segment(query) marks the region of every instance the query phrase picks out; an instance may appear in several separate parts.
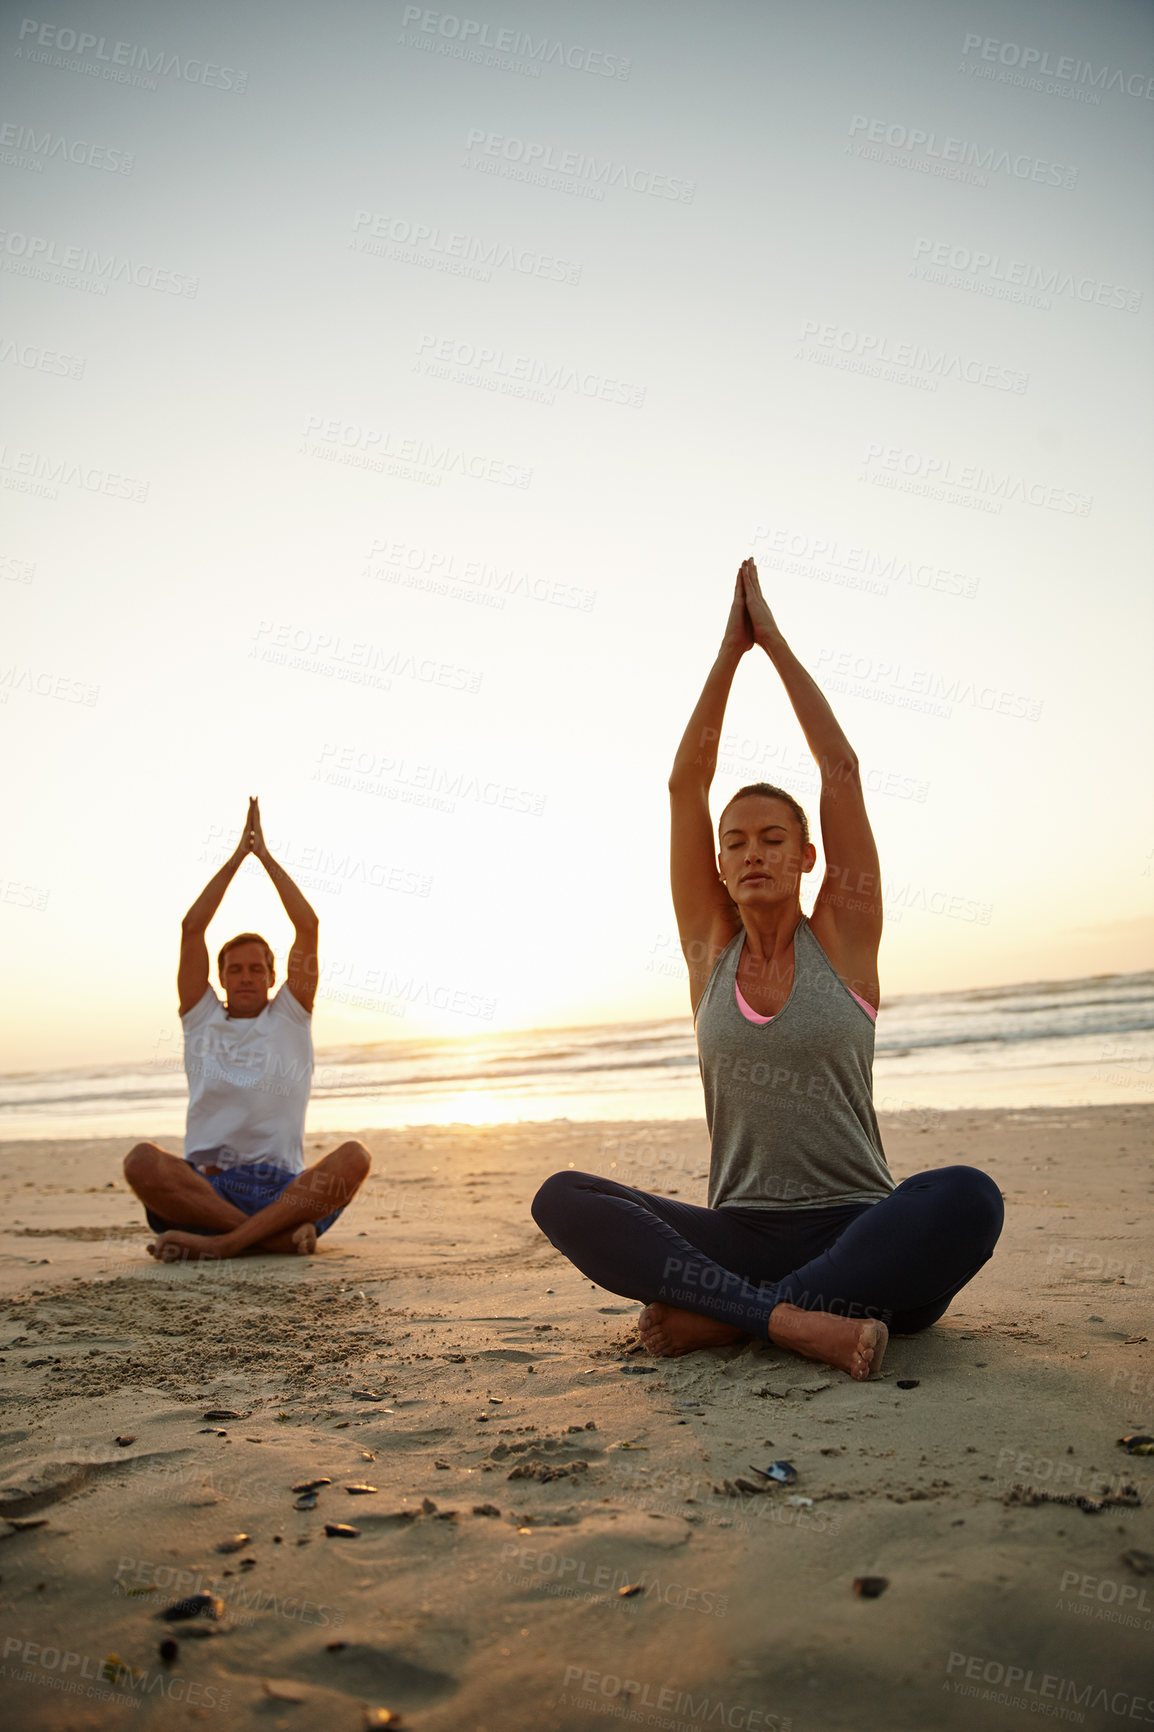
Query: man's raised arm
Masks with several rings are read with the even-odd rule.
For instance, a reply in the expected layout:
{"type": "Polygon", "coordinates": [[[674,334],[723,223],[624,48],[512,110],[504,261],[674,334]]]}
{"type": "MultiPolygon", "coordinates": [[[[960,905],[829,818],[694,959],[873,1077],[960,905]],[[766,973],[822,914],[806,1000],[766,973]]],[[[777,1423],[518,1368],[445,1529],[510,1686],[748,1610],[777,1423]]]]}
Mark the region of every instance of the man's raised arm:
{"type": "Polygon", "coordinates": [[[294,929],[294,942],[288,958],[287,984],[293,996],[306,1012],[312,1013],[318,984],[318,916],[291,877],[272,857],[264,840],[257,801],[250,804],[249,845],[271,879],[294,929]]]}
{"type": "Polygon", "coordinates": [[[212,878],[183,918],[178,978],[179,1014],[183,1017],[200,1002],[210,984],[210,966],[205,934],[222,901],[226,891],[245,857],[252,849],[252,830],[255,801],[251,800],[242,839],[227,862],[212,878]]]}

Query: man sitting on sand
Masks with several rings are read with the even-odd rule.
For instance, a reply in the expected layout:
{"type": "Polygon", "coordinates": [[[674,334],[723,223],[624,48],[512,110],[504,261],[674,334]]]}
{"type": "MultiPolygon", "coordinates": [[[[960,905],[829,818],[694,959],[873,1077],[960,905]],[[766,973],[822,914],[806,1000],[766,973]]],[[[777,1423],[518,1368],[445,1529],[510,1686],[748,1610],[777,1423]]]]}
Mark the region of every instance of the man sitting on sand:
{"type": "Polygon", "coordinates": [[[311,1015],[317,987],[317,916],[295,883],[270,854],[263,838],[257,801],[252,798],[241,843],[197,899],[183,920],[178,983],[189,1100],[183,1159],[149,1142],[136,1145],[125,1159],[124,1173],[159,1237],[147,1248],[159,1260],[232,1257],[256,1252],[309,1254],[352,1198],[370,1170],[370,1155],[359,1141],[346,1141],[309,1169],[304,1167],[303,1134],[313,1066],[311,1015]],[[243,859],[251,852],[266,868],[295,930],[285,985],[269,1000],[274,978],[273,951],[260,935],[245,932],[223,946],[217,969],[227,999],[223,1006],[210,984],[206,931],[243,859]]]}

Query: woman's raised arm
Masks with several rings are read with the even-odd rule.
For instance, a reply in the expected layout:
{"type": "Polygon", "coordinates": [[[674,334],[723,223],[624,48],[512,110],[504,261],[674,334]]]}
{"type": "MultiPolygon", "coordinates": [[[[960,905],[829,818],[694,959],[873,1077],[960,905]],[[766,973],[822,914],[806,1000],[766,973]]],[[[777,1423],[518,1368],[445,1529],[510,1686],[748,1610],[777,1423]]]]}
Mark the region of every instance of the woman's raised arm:
{"type": "Polygon", "coordinates": [[[695,1009],[717,957],[736,933],[741,920],[719,876],[708,795],[715,771],[726,706],[737,667],[755,640],[744,597],[743,568],[739,571],[723,641],[678,748],[669,780],[671,808],[671,888],[680,941],[689,972],[692,1005],[695,1009]]]}
{"type": "Polygon", "coordinates": [[[864,803],[858,760],[822,691],[787,645],[762,594],[754,561],[748,560],[742,568],[745,604],[755,641],[770,658],[779,676],[821,775],[820,823],[827,870],[809,923],[838,973],[876,1008],[878,1001],[877,958],[882,929],[882,889],[878,853],[864,803]]]}

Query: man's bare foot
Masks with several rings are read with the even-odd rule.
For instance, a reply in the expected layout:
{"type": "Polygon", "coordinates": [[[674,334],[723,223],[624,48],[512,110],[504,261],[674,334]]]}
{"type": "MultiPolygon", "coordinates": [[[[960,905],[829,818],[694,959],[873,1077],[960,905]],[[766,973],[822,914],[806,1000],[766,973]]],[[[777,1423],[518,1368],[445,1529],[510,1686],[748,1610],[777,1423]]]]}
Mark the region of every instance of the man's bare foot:
{"type": "Polygon", "coordinates": [[[769,1339],[800,1354],[845,1372],[857,1381],[864,1381],[881,1370],[889,1334],[887,1326],[878,1320],[846,1318],[819,1311],[810,1311],[782,1302],[773,1308],[769,1321],[769,1339]]]}
{"type": "Polygon", "coordinates": [[[226,1247],[228,1235],[220,1234],[201,1235],[176,1229],[170,1229],[160,1234],[147,1248],[150,1255],[160,1262],[226,1258],[234,1253],[226,1247]]]}
{"type": "Polygon", "coordinates": [[[647,1351],[653,1356],[679,1356],[700,1349],[730,1345],[746,1338],[743,1331],[688,1311],[658,1303],[651,1303],[644,1308],[639,1318],[639,1333],[647,1351]]]}
{"type": "Polygon", "coordinates": [[[293,1247],[297,1254],[304,1255],[310,1255],[316,1253],[317,1243],[317,1236],[314,1223],[305,1222],[293,1231],[291,1237],[293,1247]]]}

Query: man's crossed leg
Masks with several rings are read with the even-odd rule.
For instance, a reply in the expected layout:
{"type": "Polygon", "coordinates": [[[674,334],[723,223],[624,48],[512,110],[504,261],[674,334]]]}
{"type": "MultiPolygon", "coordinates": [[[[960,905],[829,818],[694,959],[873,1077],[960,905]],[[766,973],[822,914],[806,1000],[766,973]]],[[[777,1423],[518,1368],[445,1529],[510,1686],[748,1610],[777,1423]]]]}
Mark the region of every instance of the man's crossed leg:
{"type": "Polygon", "coordinates": [[[371,1157],[362,1144],[351,1139],[288,1181],[270,1201],[249,1211],[217,1192],[210,1180],[190,1163],[150,1143],[137,1144],[125,1159],[124,1170],[127,1181],[144,1205],[159,1236],[147,1249],[160,1261],[228,1258],[256,1253],[309,1254],[315,1251],[318,1230],[323,1233],[353,1198],[370,1169],[371,1157]],[[161,1222],[180,1222],[183,1226],[158,1228],[161,1222]]]}

